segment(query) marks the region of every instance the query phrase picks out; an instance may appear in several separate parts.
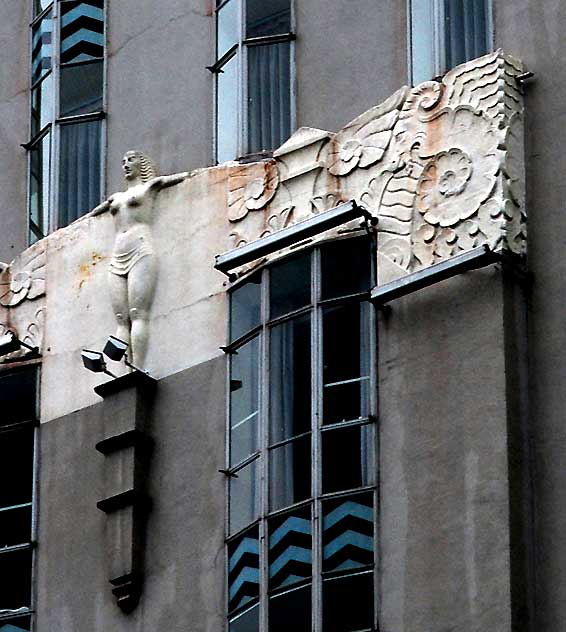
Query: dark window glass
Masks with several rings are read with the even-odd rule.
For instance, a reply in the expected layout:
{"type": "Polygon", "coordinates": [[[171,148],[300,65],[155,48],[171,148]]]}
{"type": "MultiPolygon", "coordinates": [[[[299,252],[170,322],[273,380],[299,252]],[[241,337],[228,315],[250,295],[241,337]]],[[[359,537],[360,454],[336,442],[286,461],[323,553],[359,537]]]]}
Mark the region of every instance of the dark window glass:
{"type": "Polygon", "coordinates": [[[235,289],[231,294],[230,335],[232,341],[238,338],[260,324],[261,289],[261,274],[256,274],[251,277],[249,281],[235,289]]]}
{"type": "Polygon", "coordinates": [[[374,546],[373,539],[374,533],[373,494],[369,493],[329,500],[323,502],[323,571],[341,571],[373,565],[374,553],[374,546]]]}
{"type": "Polygon", "coordinates": [[[311,300],[311,282],[310,265],[311,257],[309,253],[283,261],[273,266],[270,271],[270,318],[272,319],[310,304],[311,300]]]}
{"type": "Polygon", "coordinates": [[[51,5],[53,0],[33,0],[34,13],[34,17],[38,15],[49,6],[51,5]]]}
{"type": "Polygon", "coordinates": [[[446,62],[447,68],[451,68],[457,65],[485,54],[489,51],[488,36],[488,13],[487,0],[444,0],[444,29],[446,62]]]}
{"type": "Polygon", "coordinates": [[[52,55],[52,31],[53,27],[52,12],[50,11],[32,28],[32,51],[31,55],[32,71],[32,83],[35,83],[51,69],[52,55]]]}
{"type": "Polygon", "coordinates": [[[31,134],[33,139],[46,125],[52,121],[53,117],[53,101],[54,97],[53,90],[53,74],[49,73],[37,87],[32,90],[31,117],[31,134]]]}
{"type": "Polygon", "coordinates": [[[2,588],[0,591],[0,610],[16,610],[22,608],[29,608],[31,604],[31,549],[23,550],[0,552],[0,576],[2,579],[2,588]]]}
{"type": "Polygon", "coordinates": [[[323,581],[323,632],[350,632],[364,630],[373,630],[374,615],[373,578],[372,572],[352,576],[342,577],[323,581]]]}
{"type": "Polygon", "coordinates": [[[60,86],[60,116],[73,116],[100,111],[102,107],[103,73],[103,62],[96,62],[77,66],[61,67],[60,86]]]}
{"type": "Polygon", "coordinates": [[[238,81],[237,77],[238,65],[238,56],[234,56],[222,66],[222,71],[216,75],[217,85],[217,135],[216,139],[217,163],[235,159],[238,152],[238,81]]]}
{"type": "Polygon", "coordinates": [[[61,63],[86,61],[95,58],[102,58],[104,54],[104,19],[103,0],[73,0],[61,2],[61,63]]]}
{"type": "Polygon", "coordinates": [[[50,187],[50,134],[46,134],[43,138],[36,143],[31,149],[29,154],[30,166],[30,244],[45,236],[49,232],[48,228],[50,187]]]}
{"type": "Polygon", "coordinates": [[[372,424],[364,424],[329,430],[322,433],[322,481],[323,493],[327,493],[360,487],[373,484],[375,479],[374,464],[374,444],[372,424]]]}
{"type": "Polygon", "coordinates": [[[288,33],[291,31],[291,17],[290,0],[246,0],[246,33],[248,38],[288,33]]]}
{"type": "Polygon", "coordinates": [[[272,328],[270,340],[270,411],[269,440],[271,445],[311,429],[311,397],[310,338],[311,330],[309,313],[276,326],[272,328]]]}
{"type": "Polygon", "coordinates": [[[101,121],[97,120],[61,126],[60,141],[59,218],[59,226],[65,226],[84,214],[97,205],[100,200],[101,137],[101,121]]]}
{"type": "Polygon", "coordinates": [[[258,605],[235,617],[230,621],[229,632],[258,632],[259,628],[259,607],[258,605]]]}
{"type": "Polygon", "coordinates": [[[2,413],[0,422],[0,426],[7,425],[17,422],[28,421],[36,419],[36,374],[35,370],[27,370],[10,373],[0,374],[0,409],[2,413]]]}
{"type": "MultiPolygon", "coordinates": [[[[0,510],[0,549],[4,547],[28,543],[31,541],[31,506],[5,510],[0,510]]],[[[0,442],[3,437],[0,434],[0,442]]]]}
{"type": "Polygon", "coordinates": [[[260,575],[259,564],[259,540],[258,527],[256,526],[228,545],[229,583],[229,611],[240,609],[251,601],[259,598],[260,575]]]}
{"type": "Polygon", "coordinates": [[[248,152],[257,152],[276,148],[289,138],[291,131],[291,108],[290,43],[286,42],[248,47],[248,152]]]}
{"type": "Polygon", "coordinates": [[[230,388],[231,392],[230,405],[230,420],[231,424],[230,447],[230,464],[234,465],[242,461],[258,449],[258,408],[259,386],[259,338],[256,337],[238,349],[237,353],[231,356],[231,369],[230,388]]]}
{"type": "Polygon", "coordinates": [[[369,414],[369,368],[370,362],[369,339],[369,304],[364,302],[332,307],[325,309],[323,315],[323,423],[328,424],[365,417],[369,414]]]}
{"type": "Polygon", "coordinates": [[[239,25],[238,0],[229,0],[217,13],[217,59],[219,59],[233,47],[239,41],[239,25]]]}
{"type": "Polygon", "coordinates": [[[371,261],[370,242],[366,239],[343,240],[324,246],[321,250],[321,258],[322,280],[321,296],[323,300],[369,291],[371,284],[371,261]]]}
{"type": "Polygon", "coordinates": [[[0,482],[0,508],[4,508],[31,502],[32,498],[33,464],[33,429],[29,427],[0,432],[0,482]]]}
{"type": "Polygon", "coordinates": [[[260,481],[259,459],[256,460],[237,471],[237,478],[230,477],[230,532],[234,533],[242,529],[248,524],[254,521],[259,515],[260,481]]]}
{"type": "Polygon", "coordinates": [[[31,629],[31,617],[20,617],[7,620],[0,620],[0,632],[29,632],[31,629]]]}
{"type": "Polygon", "coordinates": [[[269,588],[274,589],[289,586],[311,577],[312,571],[312,544],[311,511],[310,506],[298,511],[271,519],[269,525],[269,588]]]}
{"type": "Polygon", "coordinates": [[[269,454],[270,510],[276,510],[304,500],[311,496],[311,440],[309,434],[271,450],[269,454]]]}
{"type": "Polygon", "coordinates": [[[269,632],[311,632],[312,629],[311,624],[312,611],[311,602],[311,587],[309,585],[275,596],[270,597],[269,602],[269,632]]]}

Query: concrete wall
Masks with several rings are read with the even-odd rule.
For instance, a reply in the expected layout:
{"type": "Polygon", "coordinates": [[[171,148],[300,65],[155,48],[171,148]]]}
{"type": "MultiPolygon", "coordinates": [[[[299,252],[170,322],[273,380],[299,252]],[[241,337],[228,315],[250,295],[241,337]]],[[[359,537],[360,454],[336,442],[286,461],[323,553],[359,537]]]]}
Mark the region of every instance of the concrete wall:
{"type": "Polygon", "coordinates": [[[10,261],[27,245],[26,227],[27,223],[26,208],[26,192],[27,152],[19,145],[28,141],[29,115],[29,76],[26,70],[29,66],[29,27],[31,3],[26,0],[12,0],[2,3],[0,10],[0,48],[6,56],[0,65],[0,145],[3,149],[0,153],[0,261],[10,261]]]}
{"type": "Polygon", "coordinates": [[[37,582],[37,632],[90,630],[94,632],[157,630],[184,632],[188,626],[203,632],[218,632],[223,626],[225,566],[224,555],[225,478],[217,471],[224,466],[225,402],[225,360],[221,358],[169,377],[159,382],[152,421],[156,443],[149,476],[149,492],[153,502],[146,533],[146,583],[140,604],[130,616],[123,615],[116,605],[107,578],[108,561],[104,537],[105,516],[95,505],[102,498],[104,458],[93,446],[103,437],[103,418],[113,414],[105,402],[42,425],[40,433],[41,461],[37,582]]]}
{"type": "Polygon", "coordinates": [[[529,214],[529,264],[534,280],[530,301],[530,387],[531,431],[534,441],[536,475],[535,480],[537,632],[557,632],[563,629],[566,616],[566,491],[564,484],[564,467],[566,448],[563,395],[566,378],[566,329],[564,325],[564,297],[566,293],[566,224],[565,201],[566,197],[564,139],[566,124],[566,67],[564,63],[566,20],[566,5],[560,0],[499,0],[495,3],[495,32],[497,45],[522,58],[535,77],[527,89],[526,104],[527,203],[529,214]]]}

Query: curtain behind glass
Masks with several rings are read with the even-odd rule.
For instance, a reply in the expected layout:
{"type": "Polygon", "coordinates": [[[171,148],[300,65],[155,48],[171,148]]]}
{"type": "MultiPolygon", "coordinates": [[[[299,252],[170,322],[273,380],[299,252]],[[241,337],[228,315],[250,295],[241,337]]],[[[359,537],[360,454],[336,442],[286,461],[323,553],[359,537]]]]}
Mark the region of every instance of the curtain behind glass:
{"type": "Polygon", "coordinates": [[[276,44],[248,47],[248,133],[249,143],[248,152],[255,152],[263,150],[277,148],[290,136],[291,98],[290,69],[290,42],[284,42],[276,44]]]}
{"type": "Polygon", "coordinates": [[[66,226],[98,204],[100,200],[101,136],[101,121],[97,120],[74,124],[62,125],[60,137],[59,215],[58,220],[58,227],[66,226]]]}
{"type": "Polygon", "coordinates": [[[451,68],[464,62],[486,54],[489,48],[488,35],[488,0],[444,0],[445,45],[446,57],[446,69],[451,68]]]}

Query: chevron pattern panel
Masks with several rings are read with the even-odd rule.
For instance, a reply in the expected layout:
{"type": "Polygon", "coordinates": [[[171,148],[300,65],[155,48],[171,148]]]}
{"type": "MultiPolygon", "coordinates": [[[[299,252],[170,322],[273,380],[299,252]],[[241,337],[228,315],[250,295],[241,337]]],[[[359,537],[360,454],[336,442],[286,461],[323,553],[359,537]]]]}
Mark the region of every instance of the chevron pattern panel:
{"type": "Polygon", "coordinates": [[[368,566],[374,564],[373,539],[374,529],[373,506],[373,499],[372,494],[365,494],[327,503],[324,508],[323,525],[323,571],[336,571],[368,566]]]}
{"type": "Polygon", "coordinates": [[[229,611],[234,611],[250,601],[259,597],[260,576],[259,565],[259,546],[258,529],[256,527],[245,534],[229,547],[229,611]]]}
{"type": "Polygon", "coordinates": [[[288,515],[273,521],[270,525],[269,548],[269,585],[271,589],[288,586],[311,577],[312,553],[312,538],[310,512],[310,507],[307,512],[303,511],[298,514],[288,515]]]}
{"type": "Polygon", "coordinates": [[[103,0],[78,0],[70,2],[61,2],[61,63],[84,61],[104,57],[104,7],[103,0]]]}
{"type": "Polygon", "coordinates": [[[34,83],[51,69],[52,47],[52,26],[51,11],[49,14],[45,17],[34,27],[32,35],[32,83],[34,83]]]}

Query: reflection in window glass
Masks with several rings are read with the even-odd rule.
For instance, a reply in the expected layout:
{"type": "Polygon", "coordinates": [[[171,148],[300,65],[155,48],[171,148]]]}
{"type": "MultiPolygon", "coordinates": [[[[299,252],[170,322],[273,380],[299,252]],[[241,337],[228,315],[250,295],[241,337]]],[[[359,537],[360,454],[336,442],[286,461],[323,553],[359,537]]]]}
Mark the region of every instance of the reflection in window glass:
{"type": "Polygon", "coordinates": [[[33,429],[28,427],[11,430],[2,432],[0,436],[0,481],[4,482],[0,487],[0,508],[4,508],[31,502],[32,498],[33,446],[33,429]],[[5,483],[10,480],[10,484],[5,483]]]}
{"type": "Polygon", "coordinates": [[[103,62],[97,62],[61,68],[60,85],[60,116],[75,116],[81,114],[96,112],[102,110],[103,70],[103,62]]]}
{"type": "Polygon", "coordinates": [[[237,478],[233,477],[230,478],[230,533],[234,533],[240,530],[255,520],[259,515],[260,482],[259,473],[259,459],[256,460],[237,471],[237,478]]]}
{"type": "Polygon", "coordinates": [[[245,612],[236,616],[230,620],[229,632],[258,632],[259,628],[259,606],[257,605],[245,612]]]}
{"type": "Polygon", "coordinates": [[[351,632],[361,630],[373,629],[374,620],[373,576],[371,572],[352,576],[342,577],[323,581],[323,632],[351,632]]]}
{"type": "Polygon", "coordinates": [[[18,422],[35,420],[36,416],[36,371],[25,370],[21,371],[6,373],[0,375],[0,409],[2,412],[0,419],[0,426],[12,424],[18,422]]]}
{"type": "Polygon", "coordinates": [[[239,36],[239,27],[238,0],[230,0],[217,12],[217,59],[219,59],[233,47],[238,42],[239,36]]]}
{"type": "Polygon", "coordinates": [[[34,17],[38,15],[49,6],[52,4],[53,0],[33,0],[34,13],[34,17]]]}
{"type": "Polygon", "coordinates": [[[274,589],[292,585],[311,577],[312,571],[312,542],[311,511],[309,506],[298,511],[271,519],[269,525],[269,588],[274,589]]]}
{"type": "Polygon", "coordinates": [[[61,126],[60,139],[59,216],[58,226],[65,226],[87,212],[98,204],[100,200],[101,138],[101,120],[96,120],[61,126]]]}
{"type": "Polygon", "coordinates": [[[20,617],[12,619],[1,621],[0,619],[0,632],[29,632],[31,629],[31,617],[27,616],[28,617],[20,617]]]}
{"type": "Polygon", "coordinates": [[[230,398],[230,422],[231,426],[230,441],[230,464],[235,465],[244,460],[258,449],[258,408],[259,386],[259,338],[257,337],[238,349],[236,354],[231,355],[230,398]]]}
{"type": "Polygon", "coordinates": [[[222,72],[217,73],[217,136],[216,140],[217,148],[217,161],[222,162],[235,159],[238,152],[238,89],[237,82],[238,56],[233,56],[222,68],[222,72]]]}
{"type": "Polygon", "coordinates": [[[270,319],[275,318],[310,304],[311,300],[311,280],[310,253],[291,258],[273,266],[270,271],[270,319]]]}
{"type": "Polygon", "coordinates": [[[271,450],[269,454],[269,473],[270,489],[269,504],[272,511],[288,506],[311,497],[311,437],[307,435],[271,450]]]}
{"type": "Polygon", "coordinates": [[[30,244],[45,236],[48,232],[49,203],[50,191],[50,134],[46,134],[43,138],[34,145],[29,152],[30,176],[30,244]]]}
{"type": "Polygon", "coordinates": [[[248,38],[289,33],[291,30],[291,17],[290,0],[247,0],[245,5],[246,7],[246,34],[248,38]]]}
{"type": "Polygon", "coordinates": [[[32,83],[35,83],[51,69],[52,53],[52,12],[50,11],[32,28],[32,51],[31,55],[32,69],[32,83]]]}
{"type": "Polygon", "coordinates": [[[260,321],[261,289],[261,274],[256,274],[251,277],[249,281],[240,286],[231,293],[230,334],[230,340],[232,341],[237,339],[255,327],[259,325],[260,321]]]}
{"type": "Polygon", "coordinates": [[[31,541],[31,501],[28,506],[18,507],[11,509],[0,509],[0,548],[28,543],[31,541]]]}
{"type": "Polygon", "coordinates": [[[229,611],[232,612],[243,607],[251,601],[259,598],[260,583],[259,556],[259,533],[257,525],[236,540],[230,543],[228,551],[229,589],[229,611]]]}
{"type": "Polygon", "coordinates": [[[52,121],[53,115],[53,74],[49,73],[32,91],[31,100],[31,135],[33,139],[46,125],[52,121]]]}
{"type": "Polygon", "coordinates": [[[17,610],[21,608],[29,608],[31,604],[31,569],[32,553],[30,549],[0,552],[0,577],[2,577],[2,590],[0,590],[0,611],[5,610],[17,610]]]}
{"type": "Polygon", "coordinates": [[[310,585],[286,592],[282,594],[270,597],[269,602],[269,632],[311,632],[312,629],[311,624],[312,613],[311,602],[311,588],[310,585]]]}
{"type": "Polygon", "coordinates": [[[370,241],[366,239],[350,239],[348,240],[341,240],[325,246],[321,250],[322,282],[321,296],[322,300],[370,291],[371,279],[370,275],[371,265],[370,241]]]}
{"type": "Polygon", "coordinates": [[[270,409],[269,442],[273,444],[310,430],[311,422],[311,377],[310,354],[311,339],[310,314],[306,314],[276,326],[272,328],[270,339],[270,409]]]}
{"type": "Polygon", "coordinates": [[[375,480],[374,465],[374,449],[373,428],[371,424],[364,424],[329,430],[322,433],[322,481],[323,493],[327,493],[356,488],[373,484],[375,480]]]}
{"type": "Polygon", "coordinates": [[[103,0],[74,0],[61,3],[61,63],[77,62],[104,57],[104,5],[103,0]]]}

